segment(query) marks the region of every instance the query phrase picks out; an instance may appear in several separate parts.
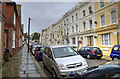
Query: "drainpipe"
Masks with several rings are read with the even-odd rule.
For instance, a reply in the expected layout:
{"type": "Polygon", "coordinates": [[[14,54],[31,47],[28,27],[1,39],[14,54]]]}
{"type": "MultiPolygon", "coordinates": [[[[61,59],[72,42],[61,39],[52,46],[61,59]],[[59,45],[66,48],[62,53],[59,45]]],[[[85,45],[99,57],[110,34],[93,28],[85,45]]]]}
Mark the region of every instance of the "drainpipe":
{"type": "Polygon", "coordinates": [[[117,42],[119,46],[120,44],[120,29],[119,25],[117,25],[118,29],[117,36],[117,42]]]}

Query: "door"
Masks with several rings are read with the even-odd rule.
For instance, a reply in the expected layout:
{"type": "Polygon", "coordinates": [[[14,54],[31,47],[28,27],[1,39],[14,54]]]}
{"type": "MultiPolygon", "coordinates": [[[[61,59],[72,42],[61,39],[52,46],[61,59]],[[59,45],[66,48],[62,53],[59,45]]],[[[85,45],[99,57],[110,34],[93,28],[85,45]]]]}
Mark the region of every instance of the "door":
{"type": "Polygon", "coordinates": [[[47,54],[48,52],[48,48],[45,48],[43,55],[43,62],[48,69],[48,58],[47,54]]]}
{"type": "Polygon", "coordinates": [[[120,47],[114,47],[112,51],[113,55],[114,54],[120,55],[120,47]]]}
{"type": "Polygon", "coordinates": [[[86,56],[84,55],[85,51],[85,47],[82,47],[79,52],[81,52],[79,53],[83,56],[86,56]]]}
{"type": "Polygon", "coordinates": [[[87,56],[90,52],[90,48],[88,47],[86,47],[85,50],[84,55],[87,56]]]}
{"type": "Polygon", "coordinates": [[[54,64],[52,53],[52,52],[50,48],[48,48],[47,57],[48,57],[47,64],[48,62],[48,67],[51,72],[52,68],[52,67],[54,64]]]}

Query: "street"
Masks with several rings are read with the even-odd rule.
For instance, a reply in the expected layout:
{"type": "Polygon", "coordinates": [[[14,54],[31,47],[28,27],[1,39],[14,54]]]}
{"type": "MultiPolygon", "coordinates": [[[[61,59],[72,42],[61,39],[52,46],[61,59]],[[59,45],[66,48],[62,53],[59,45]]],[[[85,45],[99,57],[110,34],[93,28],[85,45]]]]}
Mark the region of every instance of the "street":
{"type": "MultiPolygon", "coordinates": [[[[85,58],[87,62],[89,67],[100,65],[105,63],[109,61],[110,60],[98,59],[89,59],[85,58]]],[[[39,64],[44,71],[45,73],[48,77],[52,77],[52,75],[50,71],[48,69],[44,68],[43,63],[43,61],[38,61],[39,64]]]]}

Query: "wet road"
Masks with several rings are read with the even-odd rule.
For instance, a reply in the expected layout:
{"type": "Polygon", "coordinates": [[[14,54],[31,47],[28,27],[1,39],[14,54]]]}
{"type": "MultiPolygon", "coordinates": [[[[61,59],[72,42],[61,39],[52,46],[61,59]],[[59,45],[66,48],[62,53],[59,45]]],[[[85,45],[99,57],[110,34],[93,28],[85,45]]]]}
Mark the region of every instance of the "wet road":
{"type": "MultiPolygon", "coordinates": [[[[100,59],[89,59],[85,58],[87,62],[89,67],[95,66],[106,63],[107,61],[108,63],[108,60],[100,59]]],[[[47,76],[50,77],[52,76],[50,71],[47,69],[43,67],[43,61],[38,61],[39,64],[42,68],[47,76]]]]}

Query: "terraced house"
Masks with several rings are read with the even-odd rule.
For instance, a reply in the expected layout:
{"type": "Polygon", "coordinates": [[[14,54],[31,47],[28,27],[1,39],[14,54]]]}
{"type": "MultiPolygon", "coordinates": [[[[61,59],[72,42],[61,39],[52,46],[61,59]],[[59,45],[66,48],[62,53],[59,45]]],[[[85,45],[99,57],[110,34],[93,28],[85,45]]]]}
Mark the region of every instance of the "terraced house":
{"type": "Polygon", "coordinates": [[[120,38],[119,40],[120,34],[118,36],[118,27],[120,27],[120,2],[116,2],[112,1],[110,2],[95,2],[95,17],[96,27],[95,31],[97,34],[97,46],[99,46],[102,50],[104,55],[109,55],[113,46],[116,44],[120,44],[119,41],[120,43],[120,38]]]}
{"type": "Polygon", "coordinates": [[[4,7],[7,5],[4,3],[0,2],[0,62],[3,58],[4,50],[4,43],[3,42],[4,38],[3,40],[4,34],[4,28],[5,24],[4,26],[5,22],[5,16],[4,11],[5,13],[4,7]]]}
{"type": "MultiPolygon", "coordinates": [[[[15,55],[21,47],[22,45],[22,43],[23,39],[22,41],[23,31],[23,26],[21,24],[21,5],[16,5],[16,3],[14,2],[1,2],[6,5],[1,7],[3,8],[2,9],[5,11],[3,12],[5,16],[5,21],[3,31],[2,33],[4,33],[3,36],[4,34],[3,39],[3,43],[2,41],[3,45],[3,48],[9,52],[9,54],[7,58],[8,58],[9,61],[9,56],[11,56],[11,57],[15,55]]],[[[5,59],[6,55],[7,56],[5,52],[3,54],[5,59]]]]}
{"type": "Polygon", "coordinates": [[[114,0],[110,0],[106,2],[99,0],[100,1],[92,2],[81,2],[79,3],[65,14],[63,16],[59,21],[54,24],[49,28],[47,29],[50,29],[48,34],[50,39],[50,40],[47,41],[52,41],[48,44],[53,45],[58,45],[62,44],[67,45],[72,45],[80,47],[87,46],[97,46],[101,48],[103,52],[104,55],[109,55],[112,48],[115,44],[120,44],[120,8],[120,1],[114,2],[114,0]],[[61,43],[57,43],[59,37],[61,43]],[[60,34],[60,38],[59,36],[60,34]],[[59,32],[60,31],[62,32],[59,32]]]}

